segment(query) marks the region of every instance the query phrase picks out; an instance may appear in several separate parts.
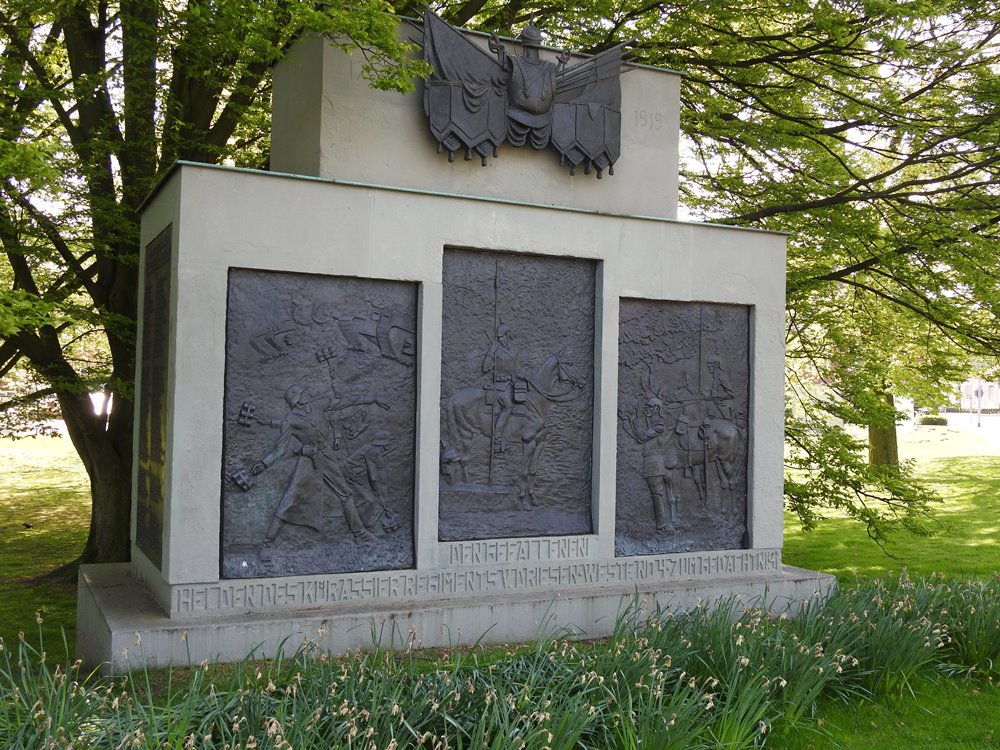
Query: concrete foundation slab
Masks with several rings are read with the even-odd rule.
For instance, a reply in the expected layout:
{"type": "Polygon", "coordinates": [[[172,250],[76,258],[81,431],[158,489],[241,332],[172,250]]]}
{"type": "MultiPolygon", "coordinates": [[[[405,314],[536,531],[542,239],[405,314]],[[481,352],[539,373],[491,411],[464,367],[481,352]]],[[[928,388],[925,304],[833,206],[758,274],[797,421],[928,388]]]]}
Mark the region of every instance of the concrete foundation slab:
{"type": "Polygon", "coordinates": [[[620,614],[633,605],[652,612],[658,607],[675,612],[734,598],[744,607],[764,606],[773,612],[795,612],[810,598],[829,595],[836,583],[832,576],[789,566],[758,576],[719,576],[713,579],[590,586],[584,585],[517,594],[402,600],[391,603],[365,602],[326,608],[200,615],[186,619],[169,618],[134,578],[128,564],[81,567],[79,580],[81,633],[86,631],[88,640],[76,643],[79,656],[112,672],[151,666],[198,664],[204,661],[238,661],[252,654],[256,659],[294,653],[306,639],[335,653],[374,647],[439,647],[516,642],[552,635],[580,638],[601,638],[610,635],[620,614]]]}

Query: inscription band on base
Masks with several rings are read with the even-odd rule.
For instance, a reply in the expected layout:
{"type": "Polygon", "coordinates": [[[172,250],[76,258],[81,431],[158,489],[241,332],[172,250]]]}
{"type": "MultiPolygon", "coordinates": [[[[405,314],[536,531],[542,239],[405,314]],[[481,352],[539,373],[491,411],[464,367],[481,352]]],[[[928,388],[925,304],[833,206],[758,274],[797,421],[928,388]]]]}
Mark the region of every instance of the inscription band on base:
{"type": "Polygon", "coordinates": [[[782,567],[779,549],[759,549],[703,552],[680,555],[611,560],[580,560],[482,568],[435,569],[428,571],[387,571],[348,575],[337,575],[290,580],[231,581],[209,584],[172,586],[171,597],[171,617],[196,617],[200,615],[285,610],[346,604],[374,603],[445,596],[478,596],[506,593],[539,593],[550,590],[554,596],[561,587],[624,585],[710,580],[722,577],[778,573],[782,567]]]}

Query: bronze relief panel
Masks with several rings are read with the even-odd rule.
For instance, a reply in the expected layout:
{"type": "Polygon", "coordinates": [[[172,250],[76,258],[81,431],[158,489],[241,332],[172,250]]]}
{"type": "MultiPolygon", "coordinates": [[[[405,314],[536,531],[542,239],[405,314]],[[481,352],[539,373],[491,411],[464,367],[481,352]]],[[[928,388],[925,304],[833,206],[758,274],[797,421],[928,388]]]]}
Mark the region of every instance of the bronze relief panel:
{"type": "Polygon", "coordinates": [[[617,460],[616,552],[618,556],[746,548],[747,466],[750,358],[749,339],[750,307],[738,305],[622,299],[620,307],[617,460]]]}
{"type": "Polygon", "coordinates": [[[172,270],[172,226],[168,226],[145,247],[144,298],[142,317],[141,380],[139,384],[140,400],[138,416],[139,438],[136,458],[138,482],[136,504],[136,545],[159,570],[162,566],[165,496],[167,415],[166,411],[169,392],[169,340],[171,317],[170,305],[172,270]]]}
{"type": "Polygon", "coordinates": [[[593,414],[594,318],[596,263],[586,260],[447,249],[444,254],[439,539],[443,541],[590,533],[593,414]]]}
{"type": "Polygon", "coordinates": [[[227,314],[221,567],[225,579],[411,568],[414,564],[413,527],[415,433],[416,285],[412,283],[238,269],[230,269],[227,314]]]}

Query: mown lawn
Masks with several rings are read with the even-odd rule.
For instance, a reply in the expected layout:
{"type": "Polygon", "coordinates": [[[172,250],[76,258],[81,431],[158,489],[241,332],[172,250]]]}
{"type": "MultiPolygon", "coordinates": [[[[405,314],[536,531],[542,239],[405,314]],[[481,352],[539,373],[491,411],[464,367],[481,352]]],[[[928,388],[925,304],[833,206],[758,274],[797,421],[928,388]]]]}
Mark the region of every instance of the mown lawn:
{"type": "Polygon", "coordinates": [[[86,474],[68,438],[39,437],[0,441],[0,556],[0,636],[9,643],[16,639],[18,631],[37,632],[35,613],[41,611],[46,644],[53,656],[61,655],[62,629],[71,648],[75,638],[76,580],[50,580],[45,577],[54,570],[78,557],[85,543],[90,514],[89,487],[86,474]]]}
{"type": "Polygon", "coordinates": [[[989,576],[1000,571],[1000,433],[980,432],[960,420],[968,420],[968,415],[950,415],[961,426],[901,428],[899,435],[901,459],[915,461],[919,472],[946,501],[935,507],[928,526],[932,533],[928,538],[900,532],[889,540],[884,551],[869,540],[863,527],[841,517],[832,517],[812,532],[804,533],[793,516],[786,515],[783,560],[791,565],[833,573],[842,584],[849,584],[857,578],[881,577],[904,568],[916,576],[940,572],[953,576],[989,576]]]}
{"type": "Polygon", "coordinates": [[[916,696],[906,692],[873,701],[822,704],[816,729],[768,743],[768,747],[784,750],[985,750],[1000,747],[1000,687],[990,682],[941,680],[923,682],[916,686],[916,696]]]}
{"type": "Polygon", "coordinates": [[[810,569],[819,569],[836,575],[842,584],[849,584],[856,578],[881,577],[904,568],[914,575],[927,575],[940,571],[952,576],[989,576],[1000,570],[1000,456],[970,456],[929,459],[920,465],[920,472],[946,501],[933,509],[933,518],[927,523],[932,535],[923,538],[906,532],[893,535],[882,550],[868,538],[865,529],[858,524],[841,518],[829,519],[813,532],[802,532],[793,516],[786,515],[786,536],[782,559],[787,563],[810,569]]]}
{"type": "MultiPolygon", "coordinates": [[[[919,471],[946,500],[935,509],[929,538],[903,533],[892,536],[884,551],[869,540],[863,528],[847,519],[829,519],[813,532],[803,533],[792,515],[786,515],[783,561],[802,567],[822,570],[836,575],[841,585],[852,585],[856,580],[890,576],[904,569],[915,577],[941,573],[954,577],[1000,575],[1000,442],[965,427],[922,427],[899,431],[901,458],[916,460],[919,471]]],[[[821,706],[817,734],[805,733],[768,746],[796,750],[854,749],[909,750],[928,748],[975,750],[1000,747],[1000,687],[989,681],[974,682],[947,680],[915,685],[915,697],[908,692],[874,702],[826,703],[821,706]]],[[[956,421],[968,419],[967,415],[959,415],[956,421]]]]}
{"type": "MultiPolygon", "coordinates": [[[[783,556],[786,563],[834,573],[844,587],[876,578],[896,579],[903,570],[916,579],[937,573],[956,578],[970,576],[988,579],[1000,574],[1000,444],[986,440],[980,432],[950,428],[921,428],[900,432],[902,455],[916,460],[920,471],[946,499],[934,512],[931,537],[917,537],[903,532],[891,537],[884,551],[869,540],[862,528],[843,518],[831,518],[808,535],[797,528],[794,518],[786,518],[786,541],[783,556]]],[[[38,643],[40,629],[51,664],[63,659],[63,638],[71,650],[74,638],[75,594],[72,583],[44,578],[47,573],[77,557],[84,544],[90,509],[86,477],[67,439],[41,438],[0,442],[0,470],[4,479],[0,503],[0,635],[8,645],[16,643],[19,631],[27,631],[29,642],[38,643]],[[36,611],[44,624],[36,625],[36,611]]],[[[990,678],[935,678],[924,675],[872,700],[820,700],[815,719],[787,733],[767,737],[767,746],[792,750],[819,750],[826,748],[1000,748],[1000,690],[990,678]]]]}

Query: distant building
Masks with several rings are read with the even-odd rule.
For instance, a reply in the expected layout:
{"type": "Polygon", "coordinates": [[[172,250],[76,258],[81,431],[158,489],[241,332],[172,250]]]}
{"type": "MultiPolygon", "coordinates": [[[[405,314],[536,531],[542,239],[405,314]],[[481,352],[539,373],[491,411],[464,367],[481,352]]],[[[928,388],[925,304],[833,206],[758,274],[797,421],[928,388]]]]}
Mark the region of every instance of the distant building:
{"type": "Polygon", "coordinates": [[[959,406],[962,411],[995,410],[1000,410],[1000,383],[984,381],[978,378],[964,382],[959,388],[960,400],[959,406]]]}

